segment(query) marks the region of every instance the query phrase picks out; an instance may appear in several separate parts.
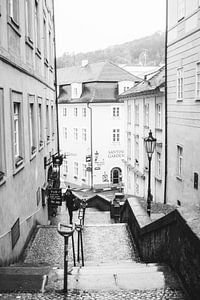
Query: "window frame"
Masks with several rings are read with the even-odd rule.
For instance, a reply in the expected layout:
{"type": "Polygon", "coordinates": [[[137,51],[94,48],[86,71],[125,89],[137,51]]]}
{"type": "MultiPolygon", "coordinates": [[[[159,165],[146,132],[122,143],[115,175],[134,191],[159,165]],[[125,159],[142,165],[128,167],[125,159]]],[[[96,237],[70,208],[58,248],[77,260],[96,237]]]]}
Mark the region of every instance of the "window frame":
{"type": "Polygon", "coordinates": [[[87,141],[87,132],[86,128],[82,128],[82,139],[84,142],[87,141]]]}
{"type": "Polygon", "coordinates": [[[112,142],[115,143],[120,143],[120,129],[119,128],[115,128],[113,129],[112,130],[112,142]]]}
{"type": "Polygon", "coordinates": [[[196,84],[195,89],[196,91],[195,90],[196,95],[196,99],[197,101],[200,100],[200,62],[199,60],[196,64],[196,84]]]}
{"type": "Polygon", "coordinates": [[[67,140],[68,138],[68,132],[67,127],[63,127],[63,136],[64,140],[67,140]]]}
{"type": "Polygon", "coordinates": [[[115,118],[119,118],[120,116],[120,107],[118,106],[116,106],[112,108],[112,116],[115,118]]]}
{"type": "Polygon", "coordinates": [[[4,106],[4,89],[2,88],[0,88],[0,184],[3,182],[6,175],[6,157],[5,140],[5,129],[4,106]]]}
{"type": "Polygon", "coordinates": [[[184,93],[184,80],[183,67],[179,67],[178,69],[177,67],[177,101],[183,101],[184,93]]]}
{"type": "Polygon", "coordinates": [[[74,107],[74,116],[77,117],[78,115],[78,108],[76,107],[74,107]]]}
{"type": "Polygon", "coordinates": [[[182,180],[183,176],[183,146],[182,146],[178,144],[177,147],[177,176],[176,176],[177,178],[182,180]]]}
{"type": "Polygon", "coordinates": [[[156,128],[158,129],[162,129],[162,103],[156,103],[156,128]]]}
{"type": "Polygon", "coordinates": [[[37,149],[37,133],[36,135],[37,129],[36,111],[35,102],[35,95],[31,94],[28,94],[28,107],[29,125],[29,138],[30,152],[31,158],[35,156],[37,149]]]}
{"type": "Polygon", "coordinates": [[[38,97],[38,111],[37,115],[38,121],[38,141],[39,149],[43,148],[44,144],[44,120],[43,109],[42,98],[40,97],[38,97]]]}
{"type": "Polygon", "coordinates": [[[45,114],[46,120],[46,140],[48,144],[50,141],[50,118],[49,109],[50,105],[49,104],[49,100],[46,100],[45,114]]]}
{"type": "Polygon", "coordinates": [[[78,178],[79,171],[78,173],[79,170],[78,169],[78,162],[74,162],[74,177],[77,178],[78,178]]]}
{"type": "Polygon", "coordinates": [[[185,0],[177,0],[177,18],[178,22],[184,19],[186,12],[186,5],[185,0]]]}
{"type": "Polygon", "coordinates": [[[26,41],[32,44],[31,45],[32,47],[33,41],[33,27],[32,10],[32,2],[29,0],[25,0],[25,21],[26,37],[26,41]]]}
{"type": "Polygon", "coordinates": [[[78,140],[78,128],[74,128],[74,140],[78,140]]]}
{"type": "Polygon", "coordinates": [[[87,113],[86,112],[86,108],[82,108],[82,116],[85,117],[86,117],[87,113]]]}
{"type": "Polygon", "coordinates": [[[156,151],[156,177],[159,179],[163,178],[162,177],[162,156],[161,151],[157,150],[156,151]]]}
{"type": "Polygon", "coordinates": [[[40,55],[41,53],[41,41],[40,24],[40,13],[39,0],[35,0],[34,5],[34,29],[35,39],[35,43],[36,53],[40,55]]]}
{"type": "Polygon", "coordinates": [[[13,170],[14,174],[15,174],[24,167],[24,161],[25,160],[24,155],[24,129],[23,110],[23,93],[15,90],[10,89],[11,106],[12,120],[12,140],[13,164],[13,170]],[[15,139],[14,129],[15,127],[14,107],[15,103],[18,104],[19,108],[19,113],[18,132],[18,147],[19,151],[18,156],[17,154],[16,156],[14,143],[15,139]]]}
{"type": "Polygon", "coordinates": [[[145,103],[144,108],[144,126],[149,128],[149,103],[145,103]]]}
{"type": "Polygon", "coordinates": [[[135,103],[135,125],[139,125],[139,103],[135,103]]]}

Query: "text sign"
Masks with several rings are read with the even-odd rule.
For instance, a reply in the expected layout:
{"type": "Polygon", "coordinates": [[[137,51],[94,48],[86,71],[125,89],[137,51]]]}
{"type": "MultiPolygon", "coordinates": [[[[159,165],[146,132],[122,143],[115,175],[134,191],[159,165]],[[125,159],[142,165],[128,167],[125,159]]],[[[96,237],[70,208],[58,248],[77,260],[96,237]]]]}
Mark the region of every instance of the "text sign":
{"type": "Polygon", "coordinates": [[[50,189],[49,192],[49,201],[50,205],[56,205],[61,206],[62,204],[62,192],[61,188],[56,189],[54,188],[52,189],[50,189]]]}

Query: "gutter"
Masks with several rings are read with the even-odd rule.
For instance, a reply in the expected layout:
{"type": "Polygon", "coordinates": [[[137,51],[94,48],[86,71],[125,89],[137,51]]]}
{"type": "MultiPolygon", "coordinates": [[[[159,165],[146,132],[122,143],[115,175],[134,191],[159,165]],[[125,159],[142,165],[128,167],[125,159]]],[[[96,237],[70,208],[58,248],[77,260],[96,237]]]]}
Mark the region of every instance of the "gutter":
{"type": "Polygon", "coordinates": [[[167,52],[168,34],[168,0],[166,0],[166,21],[165,40],[165,165],[164,184],[164,204],[168,203],[167,202],[167,186],[168,164],[168,142],[168,125],[167,121],[168,117],[167,111],[168,107],[167,102],[168,104],[167,91],[167,52]]]}
{"type": "Polygon", "coordinates": [[[56,42],[55,33],[56,35],[55,30],[55,13],[54,4],[54,0],[52,1],[53,9],[53,21],[54,37],[54,65],[55,79],[54,83],[55,89],[55,94],[56,100],[55,98],[56,110],[57,127],[57,150],[58,154],[60,154],[60,150],[59,135],[59,130],[58,113],[58,103],[57,86],[57,70],[56,53],[56,42]]]}
{"type": "MultiPolygon", "coordinates": [[[[87,106],[90,110],[90,144],[91,152],[90,150],[91,160],[91,190],[93,190],[93,174],[94,176],[93,171],[93,119],[92,108],[89,106],[90,104],[88,101],[87,106]]],[[[90,102],[92,102],[94,98],[94,94],[93,96],[90,102]]]]}

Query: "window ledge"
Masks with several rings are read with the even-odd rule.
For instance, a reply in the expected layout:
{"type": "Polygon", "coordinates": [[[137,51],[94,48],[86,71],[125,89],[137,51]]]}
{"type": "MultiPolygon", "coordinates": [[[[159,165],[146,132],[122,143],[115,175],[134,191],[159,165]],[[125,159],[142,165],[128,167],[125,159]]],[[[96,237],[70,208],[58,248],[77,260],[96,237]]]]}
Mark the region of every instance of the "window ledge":
{"type": "Polygon", "coordinates": [[[82,181],[85,182],[87,180],[83,178],[82,181]]]}
{"type": "Polygon", "coordinates": [[[20,157],[17,157],[15,163],[15,167],[17,168],[22,164],[23,164],[24,161],[22,157],[18,156],[20,157]]]}
{"type": "Polygon", "coordinates": [[[5,173],[1,171],[0,172],[0,183],[2,181],[5,175],[5,173]]]}
{"type": "Polygon", "coordinates": [[[78,179],[78,177],[76,176],[74,176],[74,179],[78,179]]]}
{"type": "Polygon", "coordinates": [[[181,177],[177,175],[176,178],[180,181],[182,182],[183,181],[182,177],[181,177]]]}
{"type": "Polygon", "coordinates": [[[13,173],[14,176],[21,171],[24,167],[24,160],[22,160],[21,164],[17,167],[15,169],[13,173]]]}
{"type": "Polygon", "coordinates": [[[149,125],[144,125],[145,130],[146,129],[149,129],[149,125]]]}
{"type": "Polygon", "coordinates": [[[18,36],[21,37],[21,33],[19,28],[19,24],[12,18],[9,16],[8,19],[7,23],[9,24],[11,28],[15,31],[18,36]]]}
{"type": "Polygon", "coordinates": [[[155,176],[155,178],[158,182],[162,183],[162,178],[158,176],[155,176]]]}
{"type": "Polygon", "coordinates": [[[177,99],[177,102],[183,102],[183,98],[181,99],[177,99]]]}
{"type": "Polygon", "coordinates": [[[41,60],[41,52],[37,47],[35,53],[41,60]]]}
{"type": "Polygon", "coordinates": [[[36,148],[34,153],[31,153],[31,156],[30,161],[32,161],[36,156],[36,148]]]}
{"type": "Polygon", "coordinates": [[[50,70],[53,74],[53,68],[50,64],[50,70]]]}
{"type": "Polygon", "coordinates": [[[44,64],[47,66],[45,67],[49,67],[48,59],[46,58],[44,58],[44,64]]]}
{"type": "Polygon", "coordinates": [[[200,102],[200,98],[198,97],[196,97],[195,100],[196,102],[200,102]]]}
{"type": "Polygon", "coordinates": [[[162,132],[163,129],[158,127],[156,127],[155,130],[158,131],[162,132]]]}
{"type": "Polygon", "coordinates": [[[33,46],[33,42],[31,38],[28,36],[25,37],[25,42],[31,49],[35,48],[33,46]]]}

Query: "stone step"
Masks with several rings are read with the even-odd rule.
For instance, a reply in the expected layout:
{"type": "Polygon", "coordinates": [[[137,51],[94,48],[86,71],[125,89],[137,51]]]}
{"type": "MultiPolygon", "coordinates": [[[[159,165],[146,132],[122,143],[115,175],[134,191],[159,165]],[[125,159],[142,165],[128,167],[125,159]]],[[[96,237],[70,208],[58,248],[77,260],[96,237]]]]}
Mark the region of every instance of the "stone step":
{"type": "MultiPolygon", "coordinates": [[[[146,265],[133,263],[130,267],[127,268],[127,264],[113,265],[96,266],[82,267],[75,267],[68,276],[68,288],[78,290],[117,290],[121,289],[134,290],[142,290],[163,289],[168,286],[169,282],[166,281],[166,275],[169,270],[167,266],[161,266],[154,264],[150,264],[146,265]]],[[[48,283],[45,290],[47,290],[57,282],[58,284],[60,281],[60,289],[63,283],[64,271],[60,269],[56,270],[52,270],[49,275],[48,283]]]]}
{"type": "Polygon", "coordinates": [[[133,263],[131,264],[122,264],[108,265],[88,266],[87,265],[81,268],[75,267],[73,268],[72,275],[76,274],[78,271],[80,275],[95,274],[93,275],[100,274],[116,274],[121,273],[119,274],[125,273],[123,274],[134,273],[147,273],[162,272],[168,268],[165,266],[161,266],[154,264],[147,264],[133,263]]]}

